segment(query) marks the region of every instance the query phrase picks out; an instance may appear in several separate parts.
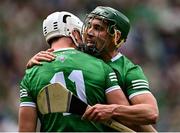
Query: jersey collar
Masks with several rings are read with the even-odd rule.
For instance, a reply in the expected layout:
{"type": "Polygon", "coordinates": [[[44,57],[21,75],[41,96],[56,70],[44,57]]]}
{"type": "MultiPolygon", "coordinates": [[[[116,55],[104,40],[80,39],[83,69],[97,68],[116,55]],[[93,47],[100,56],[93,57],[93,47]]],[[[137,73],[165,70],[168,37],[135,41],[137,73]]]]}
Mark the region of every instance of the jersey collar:
{"type": "Polygon", "coordinates": [[[123,54],[119,53],[111,59],[111,62],[113,62],[120,58],[122,55],[123,54]]]}
{"type": "Polygon", "coordinates": [[[55,52],[60,51],[69,50],[76,49],[74,48],[59,48],[59,49],[52,51],[55,52]]]}

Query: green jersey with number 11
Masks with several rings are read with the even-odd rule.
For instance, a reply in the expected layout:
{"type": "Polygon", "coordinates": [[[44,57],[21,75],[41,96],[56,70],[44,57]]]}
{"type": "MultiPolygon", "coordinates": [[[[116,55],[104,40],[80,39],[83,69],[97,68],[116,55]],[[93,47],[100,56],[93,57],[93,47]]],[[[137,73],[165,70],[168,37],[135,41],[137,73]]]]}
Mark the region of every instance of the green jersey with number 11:
{"type": "MultiPolygon", "coordinates": [[[[33,68],[25,70],[27,71],[20,85],[20,102],[21,100],[20,106],[25,106],[36,107],[37,96],[40,90],[46,85],[50,83],[60,82],[65,85],[65,86],[82,100],[90,105],[93,105],[99,103],[103,104],[107,102],[106,99],[106,93],[110,92],[116,89],[120,89],[119,84],[118,86],[117,78],[114,72],[111,67],[110,67],[102,61],[96,58],[81,52],[74,49],[68,48],[70,49],[61,49],[54,52],[57,56],[55,60],[51,62],[43,62],[43,66],[34,66],[33,68]]],[[[85,120],[81,120],[81,116],[76,115],[74,114],[54,113],[43,115],[38,111],[38,116],[40,120],[41,124],[41,131],[49,132],[52,131],[54,132],[59,131],[71,131],[69,132],[76,131],[90,132],[99,131],[115,131],[99,123],[96,123],[85,120]]]]}

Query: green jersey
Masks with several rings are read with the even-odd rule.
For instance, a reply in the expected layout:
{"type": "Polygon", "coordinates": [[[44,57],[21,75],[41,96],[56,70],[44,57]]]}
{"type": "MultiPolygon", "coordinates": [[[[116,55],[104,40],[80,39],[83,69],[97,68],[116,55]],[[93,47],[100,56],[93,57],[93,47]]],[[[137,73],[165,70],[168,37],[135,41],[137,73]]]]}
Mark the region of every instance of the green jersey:
{"type": "MultiPolygon", "coordinates": [[[[26,70],[26,73],[20,85],[20,106],[27,106],[36,107],[37,96],[40,90],[46,85],[51,83],[60,82],[65,85],[65,86],[82,100],[90,105],[93,105],[99,103],[103,104],[107,102],[106,99],[106,94],[116,89],[120,89],[119,84],[118,86],[117,78],[114,72],[111,67],[110,67],[102,61],[96,58],[71,48],[66,49],[61,49],[54,52],[57,57],[54,61],[50,62],[43,62],[43,66],[35,66],[32,68],[26,70]]],[[[39,119],[41,123],[41,131],[49,132],[52,131],[82,131],[86,132],[91,131],[115,131],[99,123],[96,123],[85,120],[81,120],[81,116],[74,114],[54,113],[43,115],[37,110],[39,119]]]]}
{"type": "Polygon", "coordinates": [[[108,62],[106,63],[108,64],[113,68],[117,76],[119,85],[120,85],[123,91],[127,97],[129,99],[130,99],[135,96],[141,94],[146,93],[150,93],[148,80],[147,79],[144,74],[140,66],[136,65],[135,65],[127,58],[120,53],[117,54],[119,55],[117,55],[108,62]]]}

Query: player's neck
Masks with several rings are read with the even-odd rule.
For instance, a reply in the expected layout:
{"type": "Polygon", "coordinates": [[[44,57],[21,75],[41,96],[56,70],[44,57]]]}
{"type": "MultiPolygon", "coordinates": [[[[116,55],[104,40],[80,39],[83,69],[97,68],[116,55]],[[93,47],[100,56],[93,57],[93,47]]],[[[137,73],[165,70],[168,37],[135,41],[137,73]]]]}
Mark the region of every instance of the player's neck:
{"type": "Polygon", "coordinates": [[[104,61],[108,61],[112,59],[112,58],[118,54],[118,51],[116,50],[108,52],[106,52],[102,53],[101,57],[102,57],[104,61]]]}
{"type": "Polygon", "coordinates": [[[59,40],[51,44],[53,45],[51,47],[55,50],[57,50],[61,48],[72,48],[70,47],[75,48],[75,46],[71,39],[69,38],[60,38],[59,40]]]}

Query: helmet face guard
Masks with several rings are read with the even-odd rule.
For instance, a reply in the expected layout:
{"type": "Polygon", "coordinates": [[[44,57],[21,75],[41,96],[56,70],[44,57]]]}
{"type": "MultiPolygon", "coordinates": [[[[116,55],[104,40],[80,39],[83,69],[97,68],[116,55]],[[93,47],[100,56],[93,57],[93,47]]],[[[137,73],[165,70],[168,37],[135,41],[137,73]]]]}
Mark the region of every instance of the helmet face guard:
{"type": "MultiPolygon", "coordinates": [[[[103,51],[104,53],[104,49],[106,49],[107,45],[109,45],[107,40],[109,40],[108,36],[113,36],[109,33],[108,28],[108,24],[107,20],[96,16],[91,14],[92,15],[88,15],[86,18],[82,29],[83,39],[84,44],[82,45],[88,45],[84,47],[87,47],[85,48],[87,53],[92,54],[94,55],[92,56],[99,56],[103,51]],[[93,22],[95,19],[96,23],[98,19],[98,24],[94,24],[96,25],[95,27],[101,28],[105,31],[106,37],[103,37],[99,34],[103,33],[100,31],[98,32],[97,28],[94,35],[94,31],[87,31],[94,25],[93,23],[95,22],[93,22]],[[91,43],[88,42],[87,39],[89,37],[94,39],[91,39],[91,43]],[[87,51],[88,50],[90,51],[87,51]]],[[[94,27],[93,30],[95,30],[94,27]]]]}
{"type": "MultiPolygon", "coordinates": [[[[94,19],[99,19],[102,23],[103,25],[107,25],[107,33],[111,36],[115,38],[117,37],[117,32],[120,32],[120,38],[118,42],[114,41],[115,45],[114,48],[119,48],[122,43],[126,40],[130,27],[130,26],[128,18],[118,11],[114,9],[109,7],[104,7],[101,6],[97,7],[89,14],[87,16],[84,23],[83,28],[83,34],[84,42],[86,42],[86,39],[85,39],[88,33],[87,34],[87,30],[91,25],[91,21],[94,19]]],[[[107,40],[107,38],[104,43],[103,45],[102,43],[102,48],[100,49],[97,48],[97,43],[90,45],[92,46],[87,46],[92,48],[89,48],[96,52],[95,55],[101,54],[101,53],[104,49],[106,45],[110,45],[107,40]]],[[[111,47],[113,47],[112,45],[111,47]]]]}

